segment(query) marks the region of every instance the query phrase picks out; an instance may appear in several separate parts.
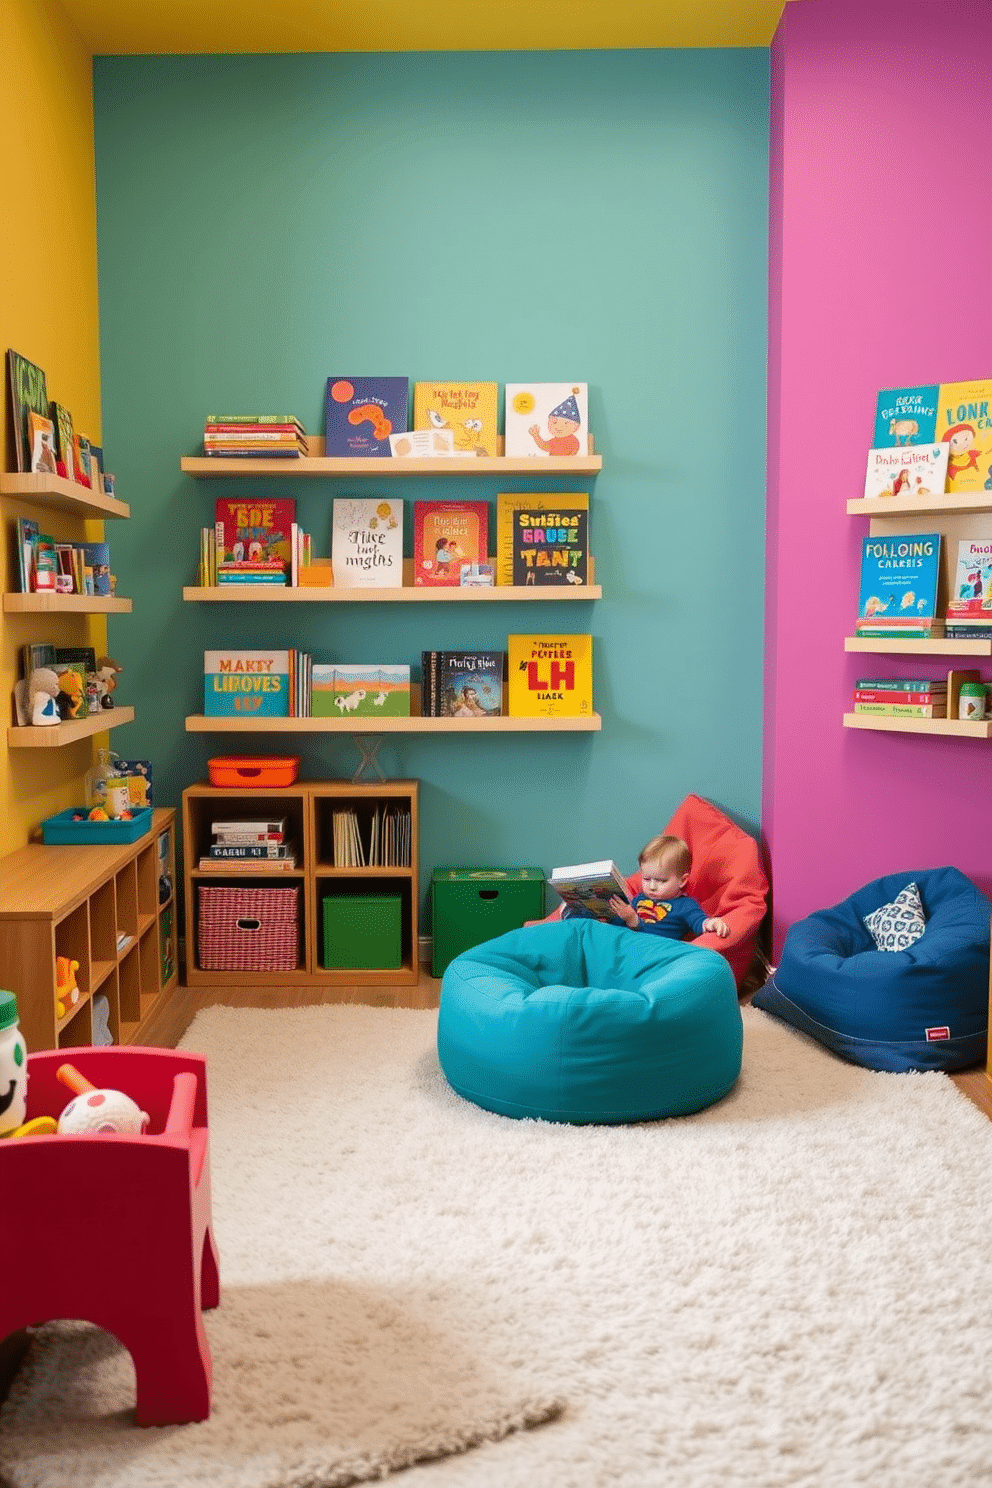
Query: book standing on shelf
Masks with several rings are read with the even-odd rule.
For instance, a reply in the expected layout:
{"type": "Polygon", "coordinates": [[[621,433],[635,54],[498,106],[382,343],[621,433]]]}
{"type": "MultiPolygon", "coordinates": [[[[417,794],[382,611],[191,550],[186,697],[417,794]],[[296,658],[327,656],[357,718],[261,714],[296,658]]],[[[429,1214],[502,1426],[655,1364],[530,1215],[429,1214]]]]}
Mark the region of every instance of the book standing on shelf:
{"type": "Polygon", "coordinates": [[[325,456],[336,458],[391,457],[390,434],[406,431],[408,422],[409,382],[408,377],[328,377],[326,386],[325,407],[325,456]]]}
{"type": "Polygon", "coordinates": [[[592,637],[588,635],[512,635],[508,636],[508,698],[510,715],[532,717],[589,717],[593,711],[592,684],[592,637]]]}
{"type": "Polygon", "coordinates": [[[335,498],[333,502],[332,533],[332,567],[335,588],[399,588],[403,586],[403,500],[335,498]]]}
{"type": "Polygon", "coordinates": [[[922,385],[918,386],[881,390],[877,395],[875,423],[872,445],[875,449],[898,446],[925,445],[937,442],[938,438],[936,431],[939,385],[922,385]]]}
{"type": "Polygon", "coordinates": [[[929,444],[924,446],[907,446],[870,449],[868,456],[864,493],[864,499],[897,497],[906,500],[944,494],[947,477],[948,444],[929,444]]]}
{"type": "Polygon", "coordinates": [[[429,587],[460,586],[464,569],[485,564],[488,560],[488,503],[483,501],[418,501],[413,506],[413,576],[415,585],[429,587]]]}
{"type": "Polygon", "coordinates": [[[54,425],[51,419],[33,411],[28,412],[28,434],[30,453],[30,469],[32,473],[42,473],[57,474],[57,462],[54,425]]]}
{"type": "Polygon", "coordinates": [[[410,666],[398,664],[364,664],[314,663],[312,667],[311,702],[311,717],[365,718],[410,717],[411,697],[410,666]]]}
{"type": "Polygon", "coordinates": [[[614,923],[620,923],[610,908],[610,899],[616,895],[629,903],[630,893],[627,881],[615,863],[609,859],[596,862],[553,868],[549,882],[551,886],[568,906],[599,919],[614,923]]]}
{"type": "Polygon", "coordinates": [[[948,492],[992,490],[992,401],[992,378],[968,382],[942,384],[939,391],[937,415],[937,438],[947,444],[949,450],[947,484],[948,492]]]}
{"type": "Polygon", "coordinates": [[[940,570],[941,533],[913,533],[865,537],[862,542],[861,578],[856,633],[859,637],[900,637],[906,639],[921,639],[943,634],[943,622],[936,619],[940,570]]]}
{"type": "Polygon", "coordinates": [[[291,564],[291,534],[296,515],[296,499],[216,498],[215,503],[216,568],[218,581],[238,582],[266,580],[285,583],[291,564]]]}
{"type": "Polygon", "coordinates": [[[576,493],[559,497],[542,496],[522,504],[521,497],[500,495],[497,499],[499,546],[497,550],[497,566],[501,581],[524,587],[549,587],[580,586],[588,583],[588,494],[576,493]],[[510,546],[509,563],[506,549],[510,546]]]}
{"type": "Polygon", "coordinates": [[[49,416],[53,423],[55,434],[56,460],[56,473],[64,478],[74,481],[75,473],[73,454],[74,434],[72,416],[68,409],[54,401],[49,403],[49,416]]]}
{"type": "Polygon", "coordinates": [[[414,384],[413,430],[436,430],[452,434],[454,456],[495,456],[498,451],[498,383],[485,381],[454,382],[422,381],[414,384]]]}
{"type": "Polygon", "coordinates": [[[584,383],[507,383],[505,390],[505,452],[508,457],[550,457],[559,458],[589,454],[588,415],[588,385],[584,383]]]}
{"type": "Polygon", "coordinates": [[[500,716],[503,711],[503,683],[506,655],[501,651],[424,651],[421,658],[422,672],[421,713],[423,717],[490,718],[500,716]]]}
{"type": "Polygon", "coordinates": [[[992,627],[992,539],[959,539],[955,571],[951,586],[951,594],[947,607],[947,621],[979,621],[992,627]]]}
{"type": "Polygon", "coordinates": [[[216,651],[204,652],[204,712],[206,716],[221,717],[290,717],[290,654],[288,650],[244,650],[216,651]]]}
{"type": "Polygon", "coordinates": [[[27,416],[32,412],[46,418],[49,410],[46,374],[42,369],[12,349],[7,350],[8,380],[14,451],[17,472],[31,472],[31,443],[27,416]]]}

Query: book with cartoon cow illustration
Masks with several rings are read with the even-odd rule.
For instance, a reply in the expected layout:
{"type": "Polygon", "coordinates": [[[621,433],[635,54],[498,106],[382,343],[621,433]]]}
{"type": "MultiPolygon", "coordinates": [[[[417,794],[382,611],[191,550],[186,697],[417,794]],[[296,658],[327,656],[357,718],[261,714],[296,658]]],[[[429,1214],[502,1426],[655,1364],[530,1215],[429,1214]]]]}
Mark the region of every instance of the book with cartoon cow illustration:
{"type": "Polygon", "coordinates": [[[440,382],[423,381],[414,383],[414,430],[448,430],[453,435],[453,455],[465,457],[479,456],[492,457],[498,455],[498,384],[494,382],[440,382]]]}
{"type": "Polygon", "coordinates": [[[391,664],[330,664],[314,663],[312,667],[311,700],[311,717],[358,719],[410,716],[411,672],[409,665],[391,664]]]}
{"type": "Polygon", "coordinates": [[[883,390],[877,394],[875,425],[871,448],[880,449],[894,446],[923,445],[934,443],[938,437],[936,430],[939,385],[916,386],[883,390]]]}
{"type": "Polygon", "coordinates": [[[390,435],[406,431],[408,427],[409,379],[405,377],[328,377],[325,401],[325,457],[392,458],[390,435]]]}
{"type": "Polygon", "coordinates": [[[923,640],[943,633],[943,622],[936,620],[941,562],[941,533],[880,534],[864,537],[862,545],[861,576],[856,633],[859,637],[882,637],[923,640]]]}
{"type": "Polygon", "coordinates": [[[331,556],[334,586],[338,588],[403,588],[403,500],[380,498],[334,498],[333,503],[331,556]]]}

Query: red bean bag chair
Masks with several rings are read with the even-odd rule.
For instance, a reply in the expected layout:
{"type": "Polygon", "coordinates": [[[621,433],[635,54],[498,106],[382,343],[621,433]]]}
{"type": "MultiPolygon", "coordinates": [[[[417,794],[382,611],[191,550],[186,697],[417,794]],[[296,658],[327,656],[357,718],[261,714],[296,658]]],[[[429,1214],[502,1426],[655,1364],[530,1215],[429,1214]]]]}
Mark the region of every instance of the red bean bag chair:
{"type": "MultiPolygon", "coordinates": [[[[755,952],[758,930],[766,911],[768,885],[756,841],[710,802],[694,794],[687,795],[664,829],[665,833],[680,837],[688,844],[693,862],[685,892],[699,902],[706,915],[724,918],[731,932],[725,939],[706,932],[688,943],[716,950],[727,959],[739,987],[750,966],[755,952]]],[[[639,871],[627,879],[631,894],[641,891],[641,876],[639,871]]],[[[547,919],[561,919],[561,905],[547,919]]]]}

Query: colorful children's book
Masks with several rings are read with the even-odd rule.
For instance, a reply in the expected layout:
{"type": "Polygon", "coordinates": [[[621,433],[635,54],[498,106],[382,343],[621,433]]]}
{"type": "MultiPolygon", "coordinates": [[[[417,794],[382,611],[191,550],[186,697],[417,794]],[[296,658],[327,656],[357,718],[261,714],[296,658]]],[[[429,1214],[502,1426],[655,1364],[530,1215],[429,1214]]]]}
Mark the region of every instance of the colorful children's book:
{"type": "Polygon", "coordinates": [[[289,711],[290,654],[288,650],[229,650],[225,651],[204,651],[204,712],[206,716],[223,716],[288,717],[289,711]]]}
{"type": "Polygon", "coordinates": [[[424,586],[456,586],[461,584],[461,574],[467,566],[488,562],[488,503],[483,501],[415,501],[413,511],[413,570],[414,584],[424,586]]]}
{"type": "Polygon", "coordinates": [[[992,490],[992,377],[981,380],[942,384],[939,391],[936,438],[949,446],[947,483],[947,492],[992,490]]]}
{"type": "Polygon", "coordinates": [[[867,536],[862,543],[861,578],[856,633],[860,636],[888,636],[917,639],[934,635],[942,628],[936,620],[942,534],[936,532],[867,536]]]}
{"type": "Polygon", "coordinates": [[[87,586],[84,592],[98,596],[109,596],[112,592],[109,545],[103,542],[79,544],[84,554],[84,564],[87,571],[87,586]],[[92,577],[90,582],[88,573],[92,569],[92,577]],[[88,586],[91,581],[92,587],[88,586]]]}
{"type": "Polygon", "coordinates": [[[33,590],[34,549],[36,541],[41,533],[38,521],[17,517],[15,525],[15,538],[18,574],[21,592],[26,593],[33,590]]]}
{"type": "Polygon", "coordinates": [[[83,433],[75,432],[73,439],[73,450],[74,478],[77,483],[90,488],[92,484],[91,474],[90,441],[83,433]]]}
{"type": "Polygon", "coordinates": [[[876,449],[896,446],[925,445],[933,443],[939,437],[936,433],[937,408],[939,385],[923,385],[883,390],[877,394],[875,423],[872,445],[876,449]]]}
{"type": "Polygon", "coordinates": [[[494,382],[457,382],[423,381],[414,384],[414,430],[449,430],[453,436],[454,454],[458,456],[495,456],[498,452],[498,384],[494,382]]]}
{"type": "Polygon", "coordinates": [[[592,672],[592,637],[588,635],[512,635],[508,636],[508,700],[510,716],[527,716],[590,717],[593,711],[592,672]]]}
{"type": "Polygon", "coordinates": [[[57,463],[54,425],[51,419],[33,411],[28,412],[28,436],[30,444],[30,467],[32,473],[40,473],[57,474],[57,463]]]}
{"type": "Polygon", "coordinates": [[[613,860],[603,860],[596,862],[553,868],[549,882],[566,905],[611,923],[621,923],[610,907],[609,900],[616,895],[629,903],[631,897],[627,881],[613,860]]]}
{"type": "Polygon", "coordinates": [[[584,586],[588,581],[588,494],[576,493],[557,496],[544,495],[523,504],[519,497],[498,496],[498,539],[504,546],[496,552],[500,581],[523,587],[549,587],[584,586]]]}
{"type": "Polygon", "coordinates": [[[431,651],[422,653],[421,715],[430,717],[483,718],[500,716],[503,711],[503,681],[506,657],[503,651],[431,651]]]}
{"type": "Polygon", "coordinates": [[[403,500],[335,498],[333,502],[332,549],[331,553],[334,584],[336,588],[403,587],[403,500]]]}
{"type": "Polygon", "coordinates": [[[409,665],[373,664],[350,665],[314,663],[312,669],[312,687],[311,712],[313,717],[367,718],[410,717],[411,671],[409,665]]]}
{"type": "Polygon", "coordinates": [[[906,500],[944,494],[947,475],[948,446],[945,442],[925,445],[893,446],[869,450],[864,491],[865,499],[896,497],[906,500]]]}
{"type": "Polygon", "coordinates": [[[28,413],[33,412],[47,418],[49,405],[46,376],[43,370],[13,350],[8,348],[7,358],[11,421],[17,472],[31,472],[31,446],[28,427],[28,413]]]}
{"type": "Polygon", "coordinates": [[[215,532],[218,564],[281,564],[284,574],[288,574],[291,561],[291,533],[296,513],[296,501],[292,498],[236,498],[218,498],[215,502],[215,532]]]}
{"type": "Polygon", "coordinates": [[[960,620],[983,617],[987,623],[992,623],[992,539],[960,539],[958,543],[956,567],[952,580],[947,610],[947,620],[960,620]]]}
{"type": "Polygon", "coordinates": [[[521,384],[507,383],[505,390],[505,453],[507,457],[566,457],[589,454],[588,408],[588,388],[586,383],[537,383],[521,384]]]}
{"type": "Polygon", "coordinates": [[[54,423],[57,465],[57,474],[70,480],[75,480],[75,471],[73,451],[74,435],[72,416],[68,409],[56,402],[49,402],[49,416],[54,423]]]}
{"type": "Polygon", "coordinates": [[[409,380],[405,377],[328,377],[325,404],[325,456],[330,457],[391,457],[390,435],[406,431],[408,423],[409,380]]]}

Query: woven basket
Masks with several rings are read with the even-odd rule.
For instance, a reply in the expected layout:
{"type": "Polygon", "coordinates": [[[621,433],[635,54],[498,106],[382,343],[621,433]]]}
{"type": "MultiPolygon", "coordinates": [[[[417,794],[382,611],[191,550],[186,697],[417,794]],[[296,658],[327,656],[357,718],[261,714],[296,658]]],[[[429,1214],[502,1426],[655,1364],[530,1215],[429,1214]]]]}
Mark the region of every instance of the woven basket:
{"type": "Polygon", "coordinates": [[[200,885],[198,891],[198,961],[201,969],[231,971],[291,971],[298,967],[300,960],[298,917],[298,888],[228,887],[200,885]]]}

